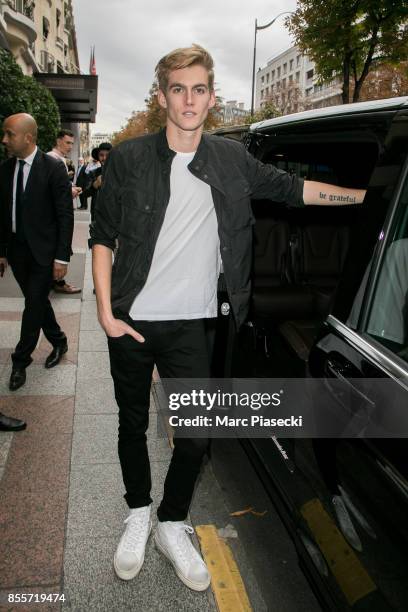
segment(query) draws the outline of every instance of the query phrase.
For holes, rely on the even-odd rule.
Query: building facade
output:
[[[245,122],[245,119],[250,116],[250,111],[244,109],[244,103],[239,103],[235,100],[232,100],[217,104],[215,113],[220,124],[232,124],[241,123]]]
[[[264,68],[260,68],[256,75],[256,83],[255,106],[256,110],[262,108],[268,101],[272,102],[282,114],[287,114],[315,108],[320,108],[341,103],[341,82],[337,79],[320,85],[316,74],[314,62],[300,52],[297,46],[293,46],[284,52],[269,60]]]
[[[112,134],[108,133],[92,133],[90,139],[90,146],[91,150],[94,148],[98,147],[101,143],[111,142],[112,138]]]
[[[25,75],[32,76],[37,73],[58,74],[80,74],[79,60],[73,10],[72,0],[0,0],[0,44],[10,50]],[[73,131],[76,137],[77,146],[73,154],[74,162],[81,151],[89,151],[89,129],[85,124],[69,123],[62,126]]]

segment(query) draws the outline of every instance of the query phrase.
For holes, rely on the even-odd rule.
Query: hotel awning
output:
[[[98,76],[91,75],[71,74],[39,73],[34,73],[36,80],[49,89],[56,100],[59,108],[62,123],[77,123],[81,122],[90,123],[94,123],[96,118],[97,106]]]

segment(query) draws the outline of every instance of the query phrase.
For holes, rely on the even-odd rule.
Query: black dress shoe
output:
[[[13,368],[11,374],[9,384],[9,389],[13,391],[14,391],[23,386],[26,381],[26,372],[24,368]]]
[[[0,431],[17,431],[22,430],[26,428],[26,423],[21,420],[12,418],[0,413]]]
[[[66,342],[65,344],[56,346],[47,358],[45,362],[45,368],[49,369],[57,365],[60,361],[63,355],[67,352],[68,348],[68,344]]]

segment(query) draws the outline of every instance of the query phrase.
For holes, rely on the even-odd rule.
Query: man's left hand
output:
[[[67,272],[68,265],[57,262],[54,261],[53,270],[53,279],[56,280],[60,280],[64,278],[66,276]]]

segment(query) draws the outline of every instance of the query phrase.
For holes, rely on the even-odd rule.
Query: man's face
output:
[[[74,143],[74,138],[70,136],[66,135],[62,138],[58,138],[57,141],[57,148],[61,153],[63,155],[66,157],[71,153]]]
[[[104,165],[108,157],[109,153],[109,151],[107,150],[100,150],[98,154],[98,159],[102,166],[103,165]]]
[[[30,153],[33,146],[33,140],[32,135],[25,130],[23,123],[15,119],[5,119],[3,126],[3,134],[2,143],[5,145],[8,155],[23,158],[27,157]]]
[[[186,68],[172,71],[169,75],[166,93],[159,90],[158,95],[159,104],[167,110],[167,122],[184,131],[194,131],[201,127],[204,123],[210,108],[214,107],[215,103],[215,96],[214,91],[210,91],[208,82],[209,78],[208,71],[202,66],[197,65]]]

